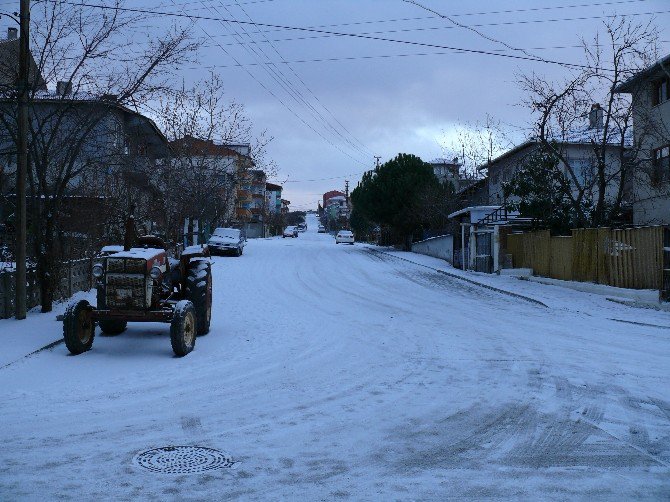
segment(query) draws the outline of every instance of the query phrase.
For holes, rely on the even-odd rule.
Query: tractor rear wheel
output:
[[[192,351],[195,344],[197,325],[197,321],[193,304],[187,300],[180,300],[175,307],[170,332],[171,344],[174,352],[177,357],[183,357]]]
[[[186,288],[186,298],[193,304],[197,321],[197,335],[200,336],[206,335],[210,330],[212,295],[212,285],[211,266],[209,262],[205,260],[200,260],[191,262],[187,273]]]
[[[95,324],[92,318],[92,309],[88,301],[84,300],[80,300],[69,305],[64,315],[63,322],[63,333],[66,346],[71,354],[77,355],[89,350],[92,346],[95,332]]]
[[[118,335],[125,331],[127,326],[127,321],[109,320],[99,320],[98,323],[103,333],[108,336],[113,336]]]

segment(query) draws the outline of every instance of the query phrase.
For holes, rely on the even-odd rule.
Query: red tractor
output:
[[[208,246],[191,246],[184,249],[179,259],[169,259],[164,241],[154,236],[139,237],[134,247],[103,257],[92,269],[97,285],[97,304],[95,308],[85,300],[76,301],[69,305],[63,318],[63,330],[65,343],[69,351],[74,355],[83,353],[91,348],[97,323],[106,335],[118,335],[125,330],[128,322],[163,322],[171,324],[170,331],[171,345],[176,356],[181,357],[193,350],[196,337],[208,334],[210,326],[212,298],[211,264]]]

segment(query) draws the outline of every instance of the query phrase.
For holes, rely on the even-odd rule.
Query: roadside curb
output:
[[[369,249],[382,254],[435,271],[442,274],[483,288],[505,295],[520,299],[546,308],[550,308],[546,304],[539,300],[516,293],[485,284],[474,280],[450,273],[444,270],[438,269],[430,266],[415,262],[411,260],[374,248],[370,245]]]
[[[621,299],[612,297],[606,297],[606,300],[623,305],[630,307],[636,308],[653,310],[661,312],[670,312],[670,304],[660,303],[643,302],[639,301]]]
[[[46,345],[23,356],[15,360],[0,367],[0,370],[4,369],[18,362],[28,358],[39,353],[43,351],[48,350],[57,346],[64,342],[64,339],[60,339]]]

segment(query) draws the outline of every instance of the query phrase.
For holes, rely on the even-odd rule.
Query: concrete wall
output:
[[[453,259],[453,235],[446,235],[444,236],[436,237],[415,243],[412,246],[412,252],[426,255],[446,260],[451,264]]]
[[[245,230],[247,239],[257,238],[261,238],[265,237],[264,231],[265,231],[263,224],[255,222],[252,222],[245,224]]]

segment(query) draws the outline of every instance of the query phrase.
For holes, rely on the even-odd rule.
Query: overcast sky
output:
[[[536,72],[559,79],[567,72],[563,66],[398,42],[410,42],[479,51],[514,53],[504,46],[402,0],[160,0],[134,0],[126,5],[189,13],[193,15],[315,30],[307,31],[201,19],[194,22],[194,35],[205,39],[199,66],[179,69],[186,82],[205,77],[209,68],[222,75],[228,97],[243,104],[257,131],[265,129],[274,137],[268,152],[280,170],[274,181],[284,185],[284,197],[292,201],[292,209],[314,209],[323,191],[343,189],[346,178],[354,188],[362,172],[373,167],[375,154],[384,162],[401,152],[415,154],[428,161],[443,155],[441,146],[458,125],[483,121],[487,113],[503,123],[513,137],[522,140],[532,119],[527,109],[519,105],[523,98],[516,82],[518,73]],[[591,39],[607,17],[617,13],[645,23],[652,19],[661,34],[660,55],[670,53],[670,0],[416,0],[424,5],[478,30],[485,36],[551,60],[581,64],[580,37]],[[354,34],[396,40],[396,42],[329,34],[325,32]]]

